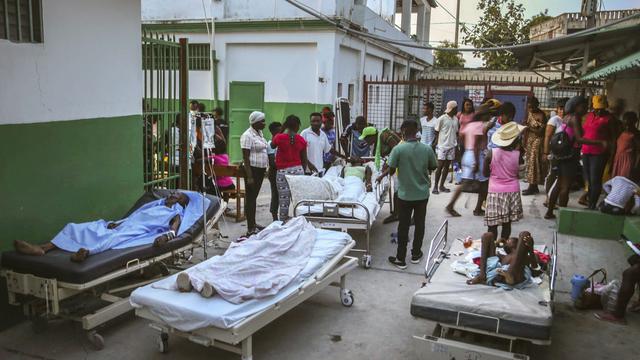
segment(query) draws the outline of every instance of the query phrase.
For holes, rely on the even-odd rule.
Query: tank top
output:
[[[520,190],[518,174],[520,151],[518,150],[507,151],[501,148],[495,148],[491,150],[492,152],[492,156],[490,166],[490,174],[488,190],[489,192],[496,193],[519,192]]]

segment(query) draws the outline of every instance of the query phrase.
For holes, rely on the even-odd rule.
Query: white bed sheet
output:
[[[372,226],[384,202],[384,197],[390,185],[388,177],[385,177],[380,185],[373,184],[374,192],[365,192],[358,203],[362,204],[368,210],[370,217],[369,222]],[[338,212],[342,217],[353,218],[364,221],[366,221],[367,217],[366,211],[358,206],[354,211],[351,207],[341,207]],[[306,206],[301,206],[296,210],[299,215],[323,213],[323,206],[319,204],[310,207]],[[337,165],[328,169],[323,178],[339,177],[343,166]],[[372,181],[375,181],[379,173],[375,168],[374,164],[370,162],[365,165],[371,168],[373,172]],[[341,201],[341,193],[335,201]]]
[[[145,307],[169,325],[181,331],[191,331],[206,327],[231,328],[244,319],[265,309],[292,294],[305,282],[353,241],[349,235],[341,232],[319,229],[315,229],[317,236],[309,261],[303,270],[285,287],[277,295],[267,298],[250,300],[240,304],[233,304],[217,296],[207,299],[194,292],[188,293],[155,288],[150,284],[136,290],[131,294],[130,301],[135,308]],[[176,281],[177,274],[157,282],[164,282],[167,286]],[[204,262],[195,266],[201,266]]]

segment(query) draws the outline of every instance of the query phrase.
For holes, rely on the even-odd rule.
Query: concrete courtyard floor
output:
[[[371,231],[373,266],[369,271],[359,268],[349,274],[347,282],[355,297],[354,307],[346,308],[340,304],[337,288],[329,287],[256,333],[253,339],[255,359],[429,359],[415,351],[412,336],[430,334],[435,323],[410,316],[409,310],[412,294],[420,287],[423,280],[424,259],[419,265],[409,264],[408,270],[400,271],[387,264],[386,257],[395,253],[395,245],[390,242],[390,234],[396,231],[397,223],[385,225],[380,221],[389,214],[386,204]],[[569,297],[570,279],[574,273],[588,274],[594,269],[602,267],[607,269],[610,279],[620,278],[628,252],[621,242],[559,235],[559,272],[552,340],[551,346],[531,346],[532,359],[640,359],[640,347],[636,344],[640,336],[640,314],[628,314],[628,326],[608,324],[595,319],[592,311],[576,311],[571,306]],[[155,340],[158,332],[149,328],[146,320],[127,315],[100,330],[107,344],[102,351],[95,351],[88,342],[79,325],[68,321],[52,321],[46,333],[34,334],[28,321],[0,333],[0,359],[239,359],[237,355],[211,348],[206,348],[177,337],[170,338],[168,355],[158,353]],[[449,219],[449,236],[453,238],[471,235],[477,237],[486,230],[481,217],[474,217],[471,213],[476,194],[463,194],[456,207],[463,216],[459,218],[446,217],[443,209],[451,194],[432,195],[428,207],[424,250],[437,229],[445,219]],[[544,195],[523,198],[525,219],[513,225],[513,235],[525,229],[532,233],[537,243],[545,242],[550,246],[556,223],[542,219]],[[246,226],[227,218],[220,222],[221,231],[233,240],[246,231]],[[269,188],[267,182],[259,199],[258,223],[269,224]],[[364,239],[363,234],[357,232],[352,235],[361,243]],[[570,206],[578,206],[573,197]]]

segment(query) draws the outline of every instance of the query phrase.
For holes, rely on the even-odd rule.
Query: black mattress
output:
[[[161,248],[154,247],[152,244],[123,249],[114,249],[90,256],[82,263],[75,263],[70,260],[71,253],[61,250],[52,250],[44,256],[33,256],[23,255],[14,251],[2,252],[0,259],[0,264],[2,268],[47,278],[54,278],[59,281],[77,284],[85,283],[100,277],[125,266],[127,262],[136,259],[142,260],[154,257],[182,247],[189,244],[193,238],[199,235],[203,229],[203,223],[201,217],[193,226]],[[153,190],[142,195],[135,204],[122,218],[127,216],[146,203],[165,197],[173,190]],[[207,211],[207,219],[212,218],[218,211],[221,205],[220,199],[214,196],[206,195],[211,202]]]

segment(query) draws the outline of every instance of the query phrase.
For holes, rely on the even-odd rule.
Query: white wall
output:
[[[315,43],[287,43],[251,44],[227,43],[225,62],[233,66],[225,66],[226,84],[235,81],[256,81],[265,83],[265,102],[281,102],[314,103],[318,102],[318,92],[317,65],[316,56],[318,51]]]
[[[230,0],[216,1],[204,0],[204,10],[201,0],[142,0],[142,19],[146,21],[163,20],[193,20],[211,18],[212,13],[215,19],[238,20],[276,19],[313,18],[311,15],[295,7],[283,0]],[[329,16],[336,14],[336,2],[342,2],[346,0],[298,0],[303,3]]]
[[[19,44],[0,39],[0,124],[17,123],[29,123],[141,114],[142,83],[140,25],[140,1],[122,0],[56,0],[43,2],[43,44]]]
[[[373,55],[367,54],[365,60],[364,76],[370,77],[369,76],[381,78],[383,73],[383,59],[379,57]]]

